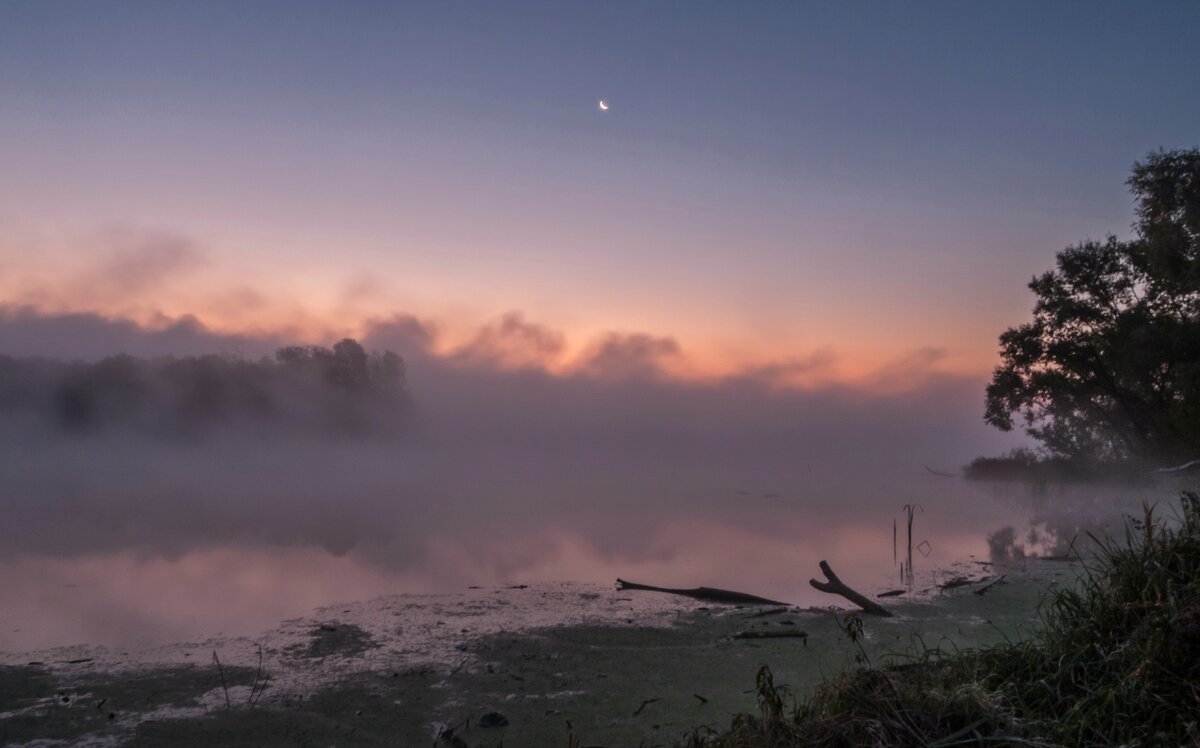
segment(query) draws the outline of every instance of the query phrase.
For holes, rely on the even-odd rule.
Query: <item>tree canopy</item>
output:
[[[92,433],[116,429],[156,436],[169,435],[196,436],[219,428],[260,432],[265,428],[301,434],[380,435],[401,433],[413,409],[406,387],[404,361],[392,351],[368,353],[356,340],[344,339],[331,347],[295,346],[278,349],[274,359],[248,360],[236,357],[211,355],[141,359],[121,354],[90,363],[0,356],[0,423],[13,418],[44,422],[67,432]]]
[[[1138,459],[1158,462],[1200,458],[1200,149],[1153,152],[1135,166],[1127,183],[1137,202],[1134,236],[1126,242],[1111,236],[1103,241],[1087,241],[1059,252],[1054,269],[1032,280],[1029,285],[1036,297],[1032,321],[1006,330],[1000,337],[1001,360],[987,389],[985,421],[1003,430],[1011,430],[1019,419],[1026,432],[1039,440],[1050,456],[1107,461]]]

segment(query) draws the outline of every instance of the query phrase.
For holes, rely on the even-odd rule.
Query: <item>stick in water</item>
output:
[[[810,584],[815,588],[823,592],[839,595],[852,602],[868,613],[885,617],[891,617],[892,613],[882,606],[849,587],[840,580],[826,561],[822,560],[819,565],[823,573],[827,578],[828,582],[820,582],[814,579],[810,579]]]
[[[773,605],[789,605],[786,603],[740,592],[704,587],[686,589],[672,588],[665,588],[630,582],[618,578],[617,583],[617,590],[640,590],[653,591],[684,596],[703,601],[730,604]]]

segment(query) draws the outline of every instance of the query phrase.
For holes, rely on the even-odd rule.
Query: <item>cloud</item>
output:
[[[408,314],[396,314],[386,318],[369,320],[366,324],[362,341],[368,348],[392,350],[406,357],[419,356],[431,353],[438,334],[436,325]]]
[[[268,308],[268,298],[257,290],[248,286],[241,285],[230,288],[215,295],[213,302],[221,308],[249,312],[254,312]]]
[[[629,334],[609,333],[591,345],[577,364],[577,371],[590,376],[607,379],[655,378],[665,376],[670,365],[679,361],[682,357],[680,347],[674,339],[667,337],[658,337],[640,333]]]
[[[913,389],[936,378],[939,374],[935,368],[937,364],[947,358],[945,349],[933,347],[922,347],[905,354],[885,364],[869,375],[866,384],[872,390],[884,392],[899,392]]]
[[[204,264],[204,258],[197,243],[189,238],[172,232],[124,229],[114,229],[107,233],[107,241],[113,248],[112,253],[94,270],[93,279],[114,285],[123,292],[136,292],[168,281],[183,275]]]
[[[735,378],[741,379],[749,383],[775,388],[791,388],[799,386],[816,375],[829,374],[833,365],[837,360],[837,356],[832,349],[825,347],[817,350],[805,356],[793,357],[784,360],[761,365],[750,366],[738,373]]]
[[[450,359],[469,366],[486,366],[506,369],[547,368],[553,365],[565,350],[565,335],[547,327],[526,321],[520,312],[508,312],[499,319],[483,326],[470,341],[458,348],[450,355]]]
[[[206,264],[206,258],[198,243],[187,237],[172,232],[129,228],[111,228],[94,240],[93,251],[100,255],[100,259],[71,278],[63,285],[62,296],[83,307],[124,305],[143,296],[160,294],[174,281],[186,277]]]
[[[377,277],[365,273],[361,273],[356,275],[344,284],[339,293],[340,300],[344,305],[351,306],[364,300],[377,299],[385,294],[386,288]]]
[[[227,354],[253,357],[271,353],[282,341],[269,335],[258,336],[214,333],[194,317],[162,318],[158,326],[144,326],[126,319],[108,317],[94,313],[47,314],[29,305],[0,305],[0,354],[19,356],[38,356],[71,360],[94,360],[119,353],[142,357],[149,357],[173,354]]]

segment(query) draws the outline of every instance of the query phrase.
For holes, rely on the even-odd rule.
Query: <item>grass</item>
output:
[[[860,666],[820,686],[810,697],[798,699],[774,682],[770,669],[764,665],[757,676],[758,714],[737,715],[727,731],[696,730],[679,743],[682,748],[780,748],[786,746],[982,746],[1005,745],[1054,746],[1200,746],[1200,495],[1184,493],[1179,521],[1168,526],[1147,505],[1143,519],[1131,518],[1122,541],[1099,541],[1100,551],[1077,586],[1052,593],[1044,605],[1041,626],[1030,638],[983,649],[948,652],[923,648],[915,655],[874,667],[861,649]],[[861,620],[848,615],[842,628],[856,644],[862,635]]]

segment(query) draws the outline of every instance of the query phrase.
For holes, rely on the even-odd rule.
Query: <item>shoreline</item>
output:
[[[768,663],[777,681],[799,695],[856,663],[854,650],[830,609],[717,606],[659,593],[567,583],[481,590],[453,595],[397,596],[323,609],[258,636],[184,643],[136,653],[120,648],[67,647],[35,653],[0,653],[0,691],[13,706],[0,712],[0,742],[19,744],[52,736],[94,744],[187,745],[226,743],[292,745],[300,738],[351,744],[429,744],[441,730],[469,736],[469,745],[561,744],[572,734],[591,744],[618,745],[674,741],[697,726],[725,727],[733,714],[755,710],[753,687],[756,668]],[[1036,624],[1038,604],[1049,588],[1071,583],[1080,573],[1080,563],[1027,559],[1024,568],[978,596],[967,585],[927,599],[885,599],[895,618],[863,617],[867,657],[874,659],[903,655],[916,641],[927,647],[966,648],[1020,638]],[[804,631],[808,637],[733,639],[741,631]],[[504,716],[505,726],[479,727],[480,719],[493,712]]]

